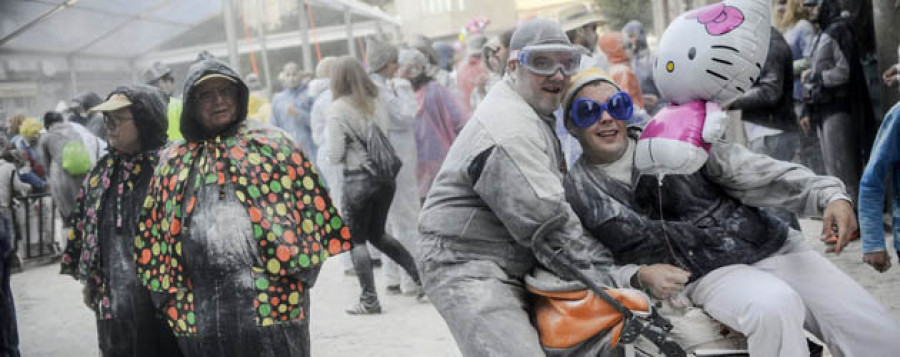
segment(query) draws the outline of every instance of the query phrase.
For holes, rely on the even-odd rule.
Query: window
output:
[[[465,9],[465,0],[419,0],[424,13],[429,14],[441,14],[449,12],[458,11]]]

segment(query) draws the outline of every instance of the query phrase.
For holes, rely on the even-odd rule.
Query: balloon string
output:
[[[658,199],[659,213],[661,222],[663,229],[663,236],[665,240],[670,253],[674,260],[679,265],[683,268],[687,269],[687,266],[676,254],[667,230],[667,223],[664,216],[662,196],[662,191],[663,181],[665,174],[661,173],[657,175],[658,187],[657,185],[658,195],[657,193]]]

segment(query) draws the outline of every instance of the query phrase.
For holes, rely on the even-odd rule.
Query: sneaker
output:
[[[416,301],[420,303],[429,303],[430,301],[424,291],[421,291],[416,297]]]
[[[404,296],[415,297],[418,302],[423,303],[427,303],[428,299],[422,286],[418,286],[414,289],[406,292],[404,292]]]
[[[386,294],[389,295],[398,295],[402,293],[401,288],[399,284],[395,284],[397,285],[388,285],[386,288]]]
[[[348,308],[345,312],[350,315],[370,315],[381,314],[382,312],[381,306],[376,302],[373,306],[369,307],[365,304],[360,302],[355,305]]]
[[[822,356],[824,351],[824,347],[821,345],[807,338],[807,342],[811,357],[820,357]]]

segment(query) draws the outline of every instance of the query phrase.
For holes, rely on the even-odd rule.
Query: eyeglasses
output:
[[[575,125],[580,128],[586,128],[591,126],[602,118],[604,111],[608,112],[614,118],[618,120],[630,120],[633,114],[633,104],[632,99],[629,94],[623,91],[619,91],[610,96],[605,103],[600,103],[594,100],[587,98],[579,98],[575,100],[570,109],[570,115],[573,119]]]
[[[133,118],[112,115],[109,113],[104,113],[103,117],[105,126],[111,129],[115,129],[121,126],[125,122]]]
[[[238,91],[236,87],[232,85],[227,85],[219,88],[207,90],[202,92],[198,92],[195,97],[198,102],[205,103],[210,103],[214,102],[217,98],[230,99],[234,98]]]
[[[570,46],[564,45],[539,45],[537,46],[527,46],[520,50],[515,50],[510,53],[510,59],[515,59],[529,71],[537,75],[544,76],[550,76],[561,70],[564,75],[571,76],[577,73],[579,69],[581,60],[581,56],[579,51]]]

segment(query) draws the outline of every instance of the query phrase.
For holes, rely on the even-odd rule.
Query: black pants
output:
[[[19,357],[17,325],[15,310],[10,283],[10,263],[12,259],[12,247],[13,240],[11,223],[10,218],[3,214],[0,214],[0,357]]]
[[[860,124],[846,112],[836,111],[823,116],[823,120],[817,128],[822,148],[826,173],[839,179],[844,183],[848,194],[854,203],[858,200],[859,185],[862,172],[862,164],[860,156],[858,130],[856,126]]]
[[[401,266],[417,284],[420,280],[413,257],[395,238],[385,233],[385,224],[396,187],[394,182],[372,182],[367,174],[359,172],[345,172],[344,176],[343,197],[342,202],[344,219],[350,230],[354,247],[351,251],[351,256],[362,291],[360,301],[368,307],[376,306],[378,302],[371,259],[365,243],[370,242],[379,250]]]

